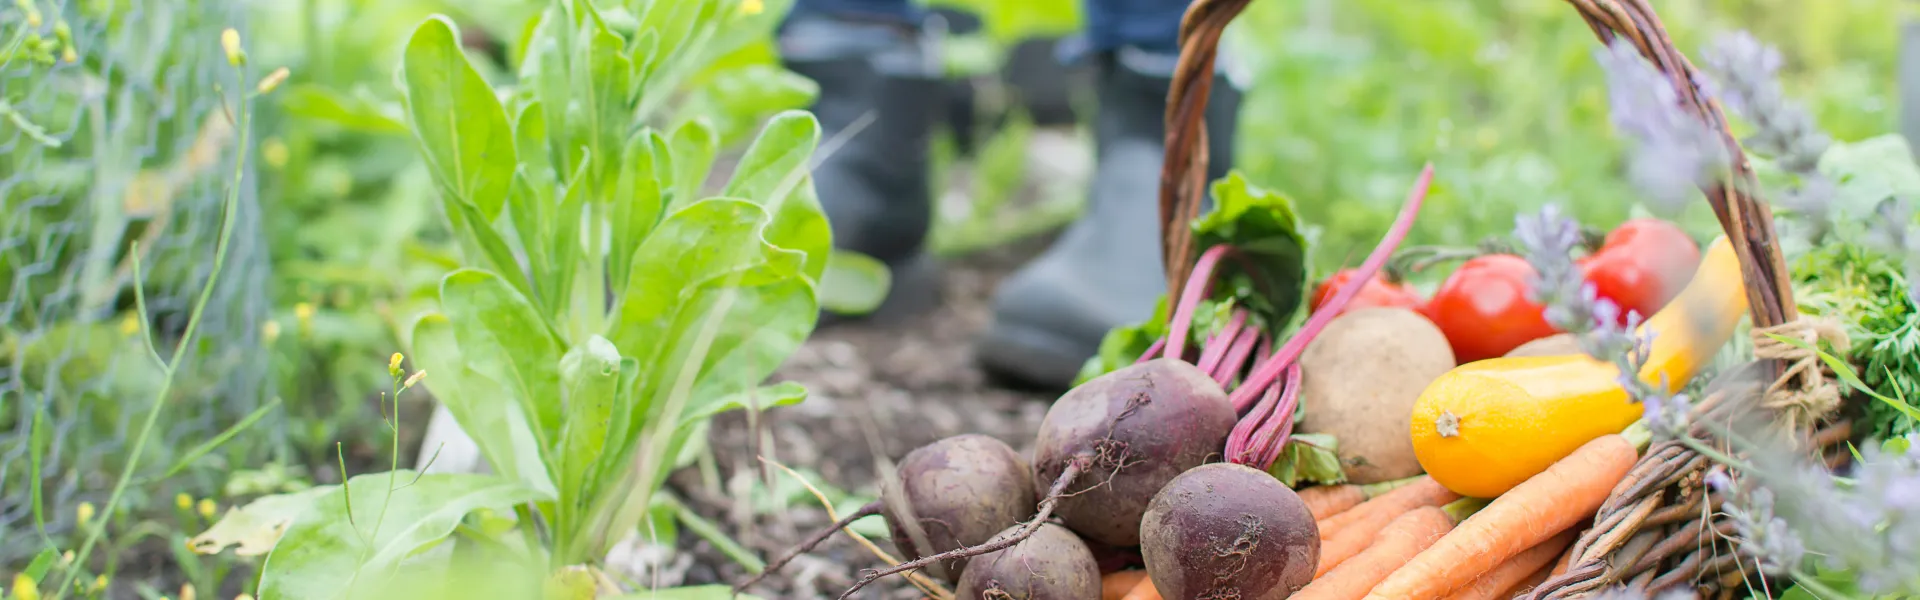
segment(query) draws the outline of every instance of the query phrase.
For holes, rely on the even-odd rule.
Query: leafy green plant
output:
[[[716,195],[702,192],[728,130],[713,123],[740,123],[811,98],[811,88],[785,77],[706,77],[732,81],[727,103],[682,86],[720,58],[767,32],[778,13],[743,0],[589,2],[552,1],[531,33],[515,86],[497,90],[468,59],[450,20],[434,16],[420,25],[406,45],[395,80],[405,93],[405,118],[438,191],[439,205],[460,250],[461,265],[438,284],[438,311],[420,317],[408,332],[416,366],[492,466],[494,475],[392,473],[363,475],[314,499],[266,554],[259,591],[262,598],[336,597],[352,591],[320,583],[352,572],[371,590],[412,554],[456,536],[508,562],[556,575],[596,560],[647,518],[655,493],[705,420],[722,411],[790,404],[805,397],[799,385],[760,385],[811,330],[818,313],[817,287],[827,268],[832,241],[807,171],[820,131],[811,114],[785,110],[768,119]],[[460,524],[481,509],[512,516],[514,523],[494,533]]]

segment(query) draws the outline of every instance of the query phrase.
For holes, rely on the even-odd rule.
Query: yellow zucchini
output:
[[[1540,472],[1594,438],[1620,432],[1642,417],[1644,408],[1631,400],[1618,382],[1618,368],[1584,355],[1498,357],[1461,365],[1432,382],[1415,403],[1410,434],[1418,461],[1435,480],[1463,496],[1493,498]],[[1729,339],[1748,308],[1739,264],[1729,241],[1724,236],[1712,242],[1691,281],[1680,294],[1641,326],[1655,331],[1649,359],[1639,374],[1642,380],[1658,387],[1664,374],[1670,392],[1684,386]]]

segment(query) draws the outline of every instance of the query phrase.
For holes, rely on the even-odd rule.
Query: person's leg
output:
[[[932,125],[944,107],[941,68],[925,50],[919,28],[920,10],[907,0],[799,0],[781,29],[779,45],[786,67],[819,83],[819,95],[812,109],[824,128],[820,162],[813,174],[816,190],[831,225],[835,247],[874,256],[894,270],[894,291],[881,313],[907,313],[931,303],[938,279],[922,251],[931,217],[928,165]]]
[[[1174,64],[1178,59],[1177,33],[1186,0],[1085,0],[1088,29],[1077,47],[1070,47],[1078,59],[1095,61],[1099,109],[1094,124],[1098,162],[1086,212],[1047,251],[1005,281],[994,296],[994,322],[979,346],[982,364],[998,374],[1049,387],[1066,387],[1111,327],[1147,319],[1164,286],[1157,217],[1159,178],[1164,155],[1164,110]],[[1231,163],[1239,92],[1222,77],[1215,80],[1207,117],[1210,160],[1209,178],[1222,177]]]

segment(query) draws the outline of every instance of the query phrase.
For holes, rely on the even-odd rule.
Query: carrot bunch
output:
[[[1472,503],[1424,476],[1389,492],[1356,503],[1352,492],[1337,486],[1304,490],[1302,498],[1326,498],[1326,513],[1311,499],[1323,546],[1315,580],[1294,597],[1305,600],[1394,600],[1412,598],[1472,600],[1509,599],[1543,581],[1564,557],[1578,533],[1577,525],[1591,516],[1638,459],[1638,447],[1624,436],[1610,435],[1593,440],[1552,467],[1497,498],[1469,516],[1450,515],[1454,508]]]

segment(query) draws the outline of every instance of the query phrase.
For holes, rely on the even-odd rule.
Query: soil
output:
[[[984,373],[974,360],[975,340],[990,322],[989,297],[997,282],[1044,246],[1045,238],[971,256],[945,265],[943,297],[937,309],[897,323],[849,322],[818,331],[773,378],[804,383],[811,393],[805,402],[752,416],[739,412],[722,415],[713,425],[711,446],[721,481],[748,482],[760,477],[755,450],[779,463],[866,498],[875,497],[878,459],[896,460],[915,447],[962,432],[992,435],[1025,453],[1055,392],[1013,387]],[[733,494],[722,493],[694,469],[675,475],[674,486],[693,508],[761,557],[776,556],[831,521],[815,502],[794,503],[785,510],[748,518]],[[762,598],[835,598],[865,570],[885,566],[877,556],[842,534],[747,590]],[[666,575],[682,575],[684,584],[736,583],[750,576],[744,568],[698,536],[681,535],[681,550],[692,558],[664,570]],[[915,599],[926,596],[898,577],[864,588],[855,598]],[[896,549],[885,538],[872,541],[896,557]],[[764,443],[752,443],[757,430]]]

